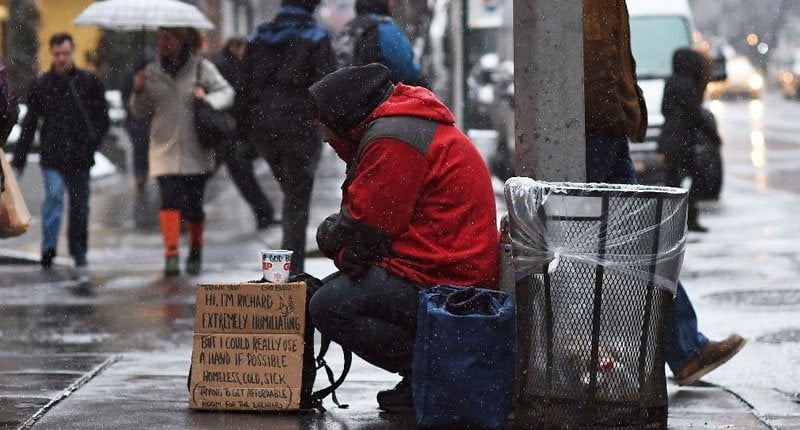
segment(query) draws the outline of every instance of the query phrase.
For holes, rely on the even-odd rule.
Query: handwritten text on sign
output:
[[[302,334],[304,329],[306,295],[304,283],[284,284],[264,284],[199,285],[197,291],[195,326],[195,333],[275,333]]]
[[[198,409],[282,410],[296,408],[302,379],[302,367],[303,337],[298,335],[266,335],[258,334],[248,335],[196,334],[194,338],[192,365],[190,407]]]

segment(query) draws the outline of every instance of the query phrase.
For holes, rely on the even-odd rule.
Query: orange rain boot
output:
[[[180,215],[180,211],[176,209],[168,209],[159,211],[159,217],[164,245],[165,264],[164,273],[164,277],[173,277],[180,275],[179,264],[179,249],[181,220]]]
[[[200,273],[202,267],[201,254],[203,244],[204,222],[202,221],[198,223],[188,222],[188,230],[190,242],[190,251],[186,263],[186,273],[192,275],[196,275]]]

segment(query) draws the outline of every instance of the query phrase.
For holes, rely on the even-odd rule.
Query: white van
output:
[[[659,182],[663,164],[656,152],[657,142],[664,120],[661,110],[665,82],[672,72],[672,56],[675,49],[693,46],[694,29],[691,11],[688,0],[626,0],[630,18],[631,46],[635,61],[638,83],[643,92],[648,112],[648,125],[645,143],[631,143],[630,148],[632,157],[640,182],[647,183]]]

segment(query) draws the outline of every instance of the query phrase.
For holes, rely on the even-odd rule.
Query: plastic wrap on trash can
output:
[[[553,272],[566,260],[604,267],[607,272],[613,272],[643,280],[652,280],[657,287],[675,294],[678,274],[683,258],[686,236],[685,218],[686,190],[678,188],[619,184],[557,183],[538,181],[528,178],[514,177],[505,183],[505,195],[513,230],[512,239],[514,270],[517,280],[533,273]],[[577,222],[582,228],[572,228]]]

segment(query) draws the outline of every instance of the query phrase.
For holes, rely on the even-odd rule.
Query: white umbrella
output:
[[[131,31],[133,30],[156,29],[160,27],[189,27],[204,30],[213,29],[214,26],[195,6],[175,0],[107,0],[96,2],[87,7],[73,22],[77,25],[95,25],[106,29]]]

